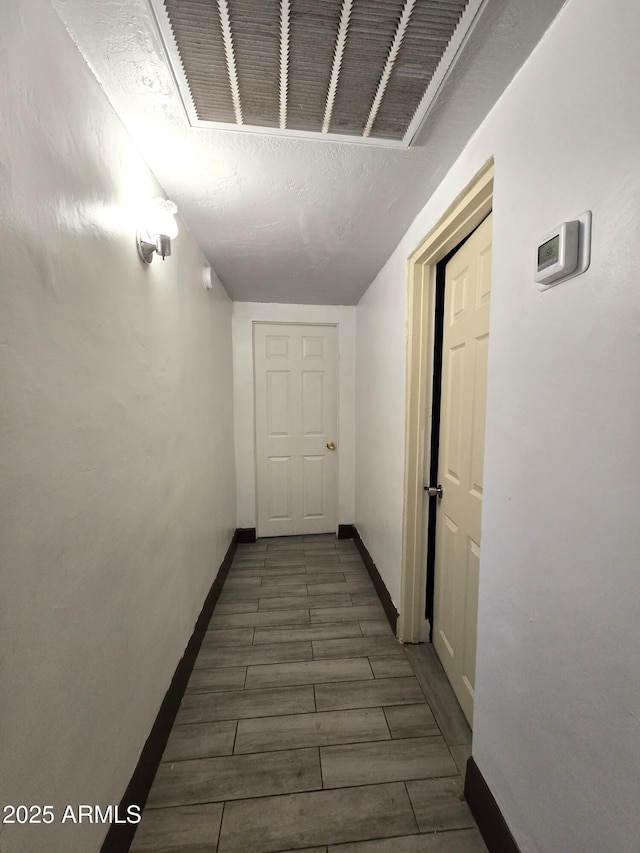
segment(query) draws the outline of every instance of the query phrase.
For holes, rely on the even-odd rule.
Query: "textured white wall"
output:
[[[494,254],[475,724],[473,753],[524,853],[636,853],[640,836],[637,797],[640,762],[640,670],[636,661],[640,642],[640,593],[638,508],[640,393],[639,197],[640,90],[632,83],[640,77],[640,9],[634,1],[619,2],[614,16],[606,0],[571,0],[412,226],[358,308],[356,522],[393,595],[399,590],[405,329],[396,312],[405,310],[406,258],[484,163],[495,155]],[[592,264],[586,274],[541,294],[532,280],[536,243],[550,228],[587,209],[594,211]],[[395,461],[383,475],[378,467],[392,447]],[[384,543],[377,530],[388,529]]]
[[[355,426],[355,307],[340,306],[289,305],[274,303],[257,303],[235,302],[233,306],[233,353],[237,494],[237,523],[240,528],[256,526],[253,357],[253,321],[336,324],[338,328],[338,449],[338,519],[340,524],[352,524],[354,516]]]
[[[356,314],[356,526],[374,561],[398,610],[400,605],[400,564],[402,548],[402,522],[404,449],[406,285],[399,276],[405,275],[407,260],[396,252],[367,291],[358,306]]]
[[[0,388],[0,564],[3,570],[0,603],[0,804],[52,805],[58,818],[51,826],[0,827],[2,853],[39,853],[44,850],[84,853],[98,849],[107,827],[59,823],[64,805],[118,803],[235,528],[230,301],[221,287],[208,294],[201,284],[202,257],[186,229],[182,228],[171,258],[143,267],[135,250],[136,206],[161,192],[49,3],[44,0],[0,1],[0,245]]]

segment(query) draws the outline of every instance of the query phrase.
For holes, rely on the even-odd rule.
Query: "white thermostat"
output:
[[[590,262],[591,212],[588,211],[575,219],[563,223],[543,237],[537,248],[536,269],[535,279],[544,289],[585,272]]]

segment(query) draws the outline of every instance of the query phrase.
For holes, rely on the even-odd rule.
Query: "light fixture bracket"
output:
[[[156,245],[142,238],[140,234],[137,235],[137,243],[138,253],[141,259],[145,263],[149,264],[153,261],[153,256],[156,250]]]

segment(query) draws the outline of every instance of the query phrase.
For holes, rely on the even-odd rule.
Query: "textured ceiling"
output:
[[[564,0],[490,0],[413,146],[405,150],[205,129],[188,125],[149,6],[145,0],[50,0],[132,136],[232,298],[236,300],[317,304],[356,304],[427,199],[558,12]]]
[[[285,135],[309,134],[322,139],[348,137],[361,142],[409,144],[482,5],[481,0],[291,0],[150,0],[185,109],[191,125],[273,132]]]

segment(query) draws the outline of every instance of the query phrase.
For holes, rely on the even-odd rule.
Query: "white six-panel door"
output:
[[[337,332],[336,326],[254,323],[255,422],[257,517],[257,535],[261,537],[334,532],[337,528]]]
[[[475,681],[476,644],[483,485],[483,469],[491,276],[492,224],[488,216],[446,266],[443,341],[442,388],[438,477],[444,493],[438,505],[436,527],[434,645],[467,719],[472,725]]]

